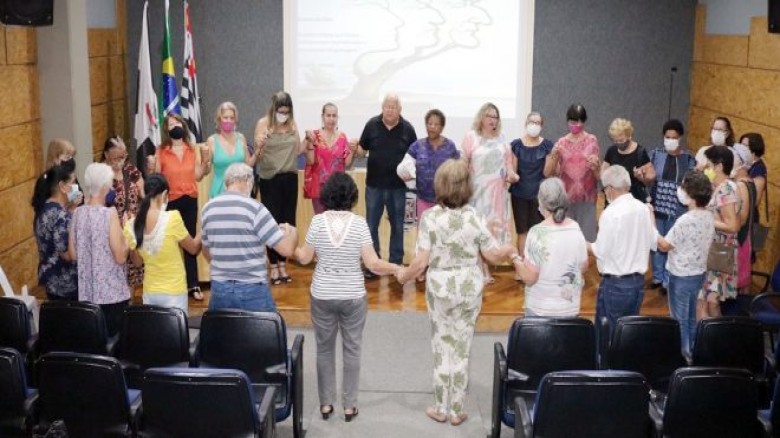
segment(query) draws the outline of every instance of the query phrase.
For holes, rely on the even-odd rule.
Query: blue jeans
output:
[[[211,280],[211,297],[208,309],[212,310],[229,308],[253,311],[276,312],[276,307],[267,284],[255,283],[244,283],[233,281],[221,281]]]
[[[404,242],[403,229],[406,197],[405,197],[406,189],[385,189],[375,188],[367,186],[365,195],[367,223],[373,242],[374,247],[377,253],[381,258],[380,251],[380,245],[378,231],[379,225],[386,206],[388,214],[391,229],[389,249],[389,263],[401,264],[403,262],[404,250]]]
[[[661,283],[663,287],[668,288],[669,280],[669,275],[665,268],[668,254],[661,251],[651,251],[652,271],[652,278],[653,282]],[[677,217],[668,217],[666,218],[656,218],[655,221],[657,230],[661,236],[665,236],[669,231],[676,221]]]
[[[603,316],[607,318],[610,340],[618,318],[623,316],[638,315],[642,304],[644,295],[644,279],[642,274],[632,274],[630,275],[621,277],[607,276],[602,276],[597,295],[596,312],[596,326],[599,327],[602,322]],[[599,341],[600,330],[597,330],[597,345],[600,345]]]
[[[680,322],[681,342],[681,347],[684,352],[691,353],[694,344],[696,331],[696,303],[699,291],[702,289],[705,277],[704,273],[691,276],[676,276],[672,274],[669,275],[668,298],[671,317]]]

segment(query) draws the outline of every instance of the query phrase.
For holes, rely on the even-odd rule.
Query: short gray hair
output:
[[[556,223],[560,223],[565,219],[569,204],[568,198],[563,181],[559,178],[555,177],[545,179],[541,182],[538,193],[538,201],[541,208],[552,213],[553,219]]]
[[[601,173],[601,182],[604,187],[613,187],[613,188],[626,190],[630,189],[631,183],[630,177],[628,171],[623,167],[619,165],[611,165]]]
[[[104,163],[91,163],[86,167],[83,184],[83,188],[86,196],[89,197],[97,196],[102,189],[113,186],[114,173],[111,167]]]
[[[382,103],[382,107],[384,107],[387,103],[391,102],[395,102],[400,109],[401,107],[401,101],[399,95],[395,93],[387,93],[383,98]]]
[[[225,188],[233,184],[238,182],[242,182],[253,179],[253,172],[252,168],[248,165],[240,162],[231,164],[226,170],[223,177]]]

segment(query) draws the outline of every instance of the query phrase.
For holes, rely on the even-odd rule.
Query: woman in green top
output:
[[[262,203],[269,211],[277,223],[287,223],[295,226],[298,192],[297,158],[304,152],[304,143],[300,141],[298,129],[293,116],[293,105],[290,95],[282,90],[273,95],[266,115],[257,122],[254,133],[256,166],[259,177],[259,189]],[[270,280],[273,285],[292,282],[285,268],[286,259],[271,248],[268,248],[270,268]]]
[[[209,154],[206,160],[213,159],[214,174],[209,194],[210,200],[224,191],[223,175],[229,165],[239,162],[244,162],[253,167],[256,160],[256,154],[248,154],[246,138],[235,130],[238,119],[237,107],[231,102],[224,102],[218,106],[215,117],[216,133],[207,138],[207,146],[209,150]],[[211,165],[211,160],[206,162]]]

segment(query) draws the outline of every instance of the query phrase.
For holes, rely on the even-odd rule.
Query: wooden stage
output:
[[[522,283],[514,281],[514,271],[507,267],[493,267],[493,273],[496,283],[485,286],[483,304],[476,330],[487,332],[506,332],[515,318],[523,315],[524,289]],[[369,300],[369,311],[394,311],[427,312],[423,283],[409,283],[401,286],[392,275],[365,281]],[[288,272],[293,279],[292,283],[272,287],[272,292],[278,308],[285,318],[287,324],[294,327],[311,326],[309,310],[310,304],[310,295],[309,286],[314,267],[313,263],[304,267],[293,263],[288,264]],[[595,316],[596,295],[599,279],[595,264],[592,259],[586,275],[586,283],[581,302],[581,316],[591,319]],[[641,313],[645,315],[668,315],[668,299],[657,290],[646,290]],[[200,316],[206,309],[209,295],[207,292],[205,301],[199,302],[190,299],[190,316]]]

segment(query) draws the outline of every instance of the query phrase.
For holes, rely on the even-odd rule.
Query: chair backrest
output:
[[[696,338],[693,350],[693,365],[698,366],[723,367],[744,368],[756,374],[763,374],[764,354],[764,345],[762,324],[758,321],[747,317],[733,316],[720,317],[704,319],[698,323]]]
[[[773,271],[771,275],[770,282],[771,289],[772,291],[780,293],[780,261],[778,261],[775,266]]]
[[[259,424],[254,395],[248,378],[242,371],[225,369],[189,368],[153,368],[146,371],[142,384],[144,432],[157,436],[188,437],[219,436],[255,436],[258,432]]]
[[[103,313],[99,306],[88,302],[62,301],[50,301],[42,304],[40,310],[39,351],[42,354],[55,351],[62,351],[95,354],[106,354],[108,337],[106,325]]]
[[[128,430],[130,423],[130,415],[128,393],[121,367],[116,358],[80,353],[64,352],[54,352],[43,355],[37,363],[41,419],[45,423],[64,418],[70,436],[100,436],[110,432],[117,433]]]
[[[681,352],[681,341],[679,324],[676,320],[666,317],[638,316],[626,316],[618,319],[609,347],[607,357],[607,367],[611,369],[635,371],[643,375],[653,389],[665,392],[671,375],[676,369],[686,365]]]
[[[507,365],[509,369],[527,375],[528,379],[524,382],[513,384],[512,388],[532,391],[536,390],[543,376],[548,373],[558,371],[595,369],[595,334],[592,322],[582,318],[545,318],[530,317],[516,319],[510,330],[507,346]]]
[[[0,348],[0,421],[7,420],[20,417],[25,415],[24,403],[28,395],[29,390],[27,389],[23,358],[17,350],[10,348]]]
[[[649,388],[643,376],[639,373],[626,371],[566,371],[547,374],[540,384],[536,402],[534,406],[533,436],[550,438],[561,437],[603,437],[646,438],[651,426],[648,414]]]
[[[30,330],[28,310],[25,303],[17,299],[5,297],[0,297],[0,347],[7,347],[12,348],[22,353],[26,353],[28,348],[27,343],[30,337]]]
[[[676,370],[672,377],[664,409],[663,428],[665,437],[743,437],[760,436],[759,430],[761,426],[757,419],[758,399],[756,381],[748,370],[731,368],[688,367]]]
[[[202,320],[198,348],[200,366],[211,368],[226,368],[237,369],[246,373],[252,383],[269,383],[266,371],[269,367],[287,364],[287,350],[286,329],[284,321],[277,312],[254,312],[229,309],[204,312]]]
[[[182,309],[149,305],[127,306],[124,311],[124,316],[119,345],[119,358],[139,366],[142,371],[152,367],[160,367],[176,365],[189,362],[189,333],[187,319]]]

